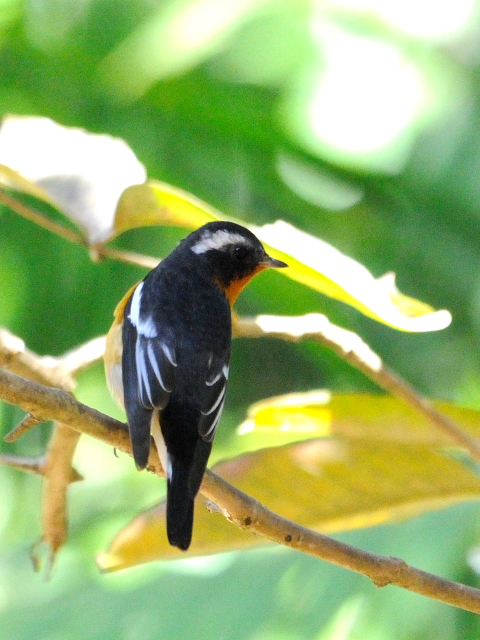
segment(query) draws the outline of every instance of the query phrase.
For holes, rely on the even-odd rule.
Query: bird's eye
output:
[[[245,258],[248,254],[248,248],[244,245],[235,245],[234,248],[234,255],[236,259],[241,260]]]

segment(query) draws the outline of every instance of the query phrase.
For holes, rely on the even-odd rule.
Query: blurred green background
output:
[[[435,334],[406,335],[376,324],[353,310],[269,272],[256,280],[237,303],[241,314],[326,312],[332,321],[358,332],[391,366],[424,393],[480,409],[480,289],[478,285],[480,197],[480,4],[474,0],[227,0],[0,0],[0,114],[45,115],[63,124],[124,137],[147,168],[148,175],[187,189],[227,213],[257,224],[282,218],[330,242],[365,265],[377,276],[393,269],[401,291],[451,311],[455,320],[449,329]],[[95,567],[94,556],[136,512],[151,505],[164,490],[158,478],[136,473],[130,460],[116,457],[102,445],[82,439],[75,464],[87,479],[70,487],[71,535],[48,585],[32,572],[27,551],[40,534],[38,518],[41,481],[0,467],[0,638],[20,640],[176,638],[268,640],[384,639],[466,639],[480,636],[478,617],[391,587],[377,591],[366,579],[285,549],[270,549],[152,565],[102,577]],[[38,353],[55,355],[107,331],[116,302],[144,271],[113,262],[91,263],[85,251],[0,208],[0,322]],[[234,343],[229,397],[214,454],[218,460],[250,403],[270,395],[326,387],[333,390],[375,390],[372,384],[319,345],[240,340]],[[480,530],[477,506],[470,503],[410,521],[341,535],[342,539],[379,553],[399,556],[418,567],[475,585],[474,567]],[[162,257],[184,233],[174,229],[141,229],[120,237],[118,246]],[[79,377],[78,399],[121,418],[106,390],[101,365]],[[48,429],[41,426],[14,445],[1,444],[1,451],[40,455],[48,439]],[[6,433],[20,417],[17,409],[1,406],[1,433]]]

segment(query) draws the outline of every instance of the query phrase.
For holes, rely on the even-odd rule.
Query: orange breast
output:
[[[230,286],[225,289],[221,287],[224,291],[226,296],[232,308],[236,300],[243,289],[250,281],[254,276],[266,268],[265,266],[259,265],[252,273],[245,277],[241,279],[235,281],[230,284]]]

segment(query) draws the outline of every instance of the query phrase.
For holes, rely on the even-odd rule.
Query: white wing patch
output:
[[[147,365],[144,350],[140,340],[138,337],[136,343],[135,356],[138,388],[141,402],[146,407],[153,405],[152,397],[148,375]],[[148,402],[143,393],[146,392],[148,398]]]
[[[133,294],[130,309],[129,318],[132,323],[138,331],[138,327],[140,320],[140,308],[142,291],[144,283],[142,280],[136,288]]]
[[[150,364],[153,370],[158,382],[163,390],[170,393],[172,389],[167,388],[167,386],[163,380],[160,371],[152,343],[148,340],[147,347],[147,352]]]
[[[229,365],[225,365],[221,368],[223,369],[213,377],[205,381],[205,384],[210,387],[214,385],[219,381],[222,376],[226,379],[225,380],[225,385],[228,379],[229,373]],[[212,358],[210,358],[209,365],[210,366]],[[203,414],[206,415],[208,414]]]
[[[137,376],[138,397],[144,407],[154,407],[158,408],[165,406],[168,396],[172,391],[171,367],[177,367],[174,350],[158,338],[158,329],[151,314],[142,313],[142,297],[144,282],[142,281],[135,290],[132,296],[128,317],[135,330],[135,365]]]
[[[201,418],[199,424],[199,432],[203,439],[207,441],[213,440],[217,426],[218,426],[222,413],[225,400],[227,381],[229,372],[229,368],[228,364],[221,365],[217,360],[217,365],[212,373],[212,376],[205,381],[205,385],[209,388],[206,399],[206,406],[201,412]],[[209,366],[211,366],[213,359],[213,355],[209,360]]]
[[[147,338],[156,338],[158,334],[153,318],[149,315],[142,317],[141,308],[142,293],[144,282],[142,281],[137,287],[134,292],[130,308],[129,318],[136,329],[138,334]]]
[[[221,390],[216,400],[211,408],[207,411],[201,411],[202,415],[207,416],[213,413],[218,407],[220,403],[223,399],[225,395],[226,389],[226,385],[224,385]]]
[[[223,371],[219,373],[211,379],[206,381],[205,384],[210,387],[214,385],[219,381],[223,374]]]
[[[212,233],[208,231],[206,231],[198,242],[191,247],[192,251],[197,254],[201,254],[213,249],[220,250],[228,246],[235,244],[242,244],[248,246],[250,246],[249,240],[242,235],[224,230],[218,230]]]
[[[207,440],[213,439],[213,436],[219,423],[223,410],[223,408],[225,400],[225,393],[221,404],[218,410],[214,421],[211,425],[208,430],[204,435],[203,437]]]
[[[153,318],[151,316],[147,316],[145,319],[141,319],[137,327],[137,332],[141,335],[147,338],[156,338],[158,334],[154,322]]]
[[[166,344],[162,343],[161,348],[163,352],[172,366],[177,367],[177,362],[171,350]]]

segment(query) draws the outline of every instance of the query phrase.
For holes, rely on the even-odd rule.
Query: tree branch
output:
[[[132,252],[111,248],[103,244],[90,244],[86,237],[64,225],[56,222],[42,213],[38,211],[33,207],[26,204],[12,194],[8,192],[0,185],[0,203],[14,211],[22,217],[55,234],[69,241],[89,248],[91,259],[97,261],[105,258],[109,258],[120,261],[125,263],[152,269],[159,263],[159,259],[134,252]]]
[[[21,216],[49,231],[54,233],[71,242],[85,246],[87,246],[87,241],[83,236],[67,227],[56,222],[53,219],[49,218],[32,207],[25,204],[20,200],[0,187],[0,204],[3,204]]]
[[[208,469],[200,491],[208,499],[216,503],[231,521],[241,528],[265,537],[275,542],[364,575],[369,578],[379,587],[394,585],[439,601],[476,613],[480,613],[480,590],[416,569],[400,559],[367,552],[304,527],[273,512],[253,498],[237,489]]]
[[[60,359],[47,356],[39,356],[25,347],[24,341],[12,334],[4,328],[0,328],[0,366],[18,375],[34,380],[43,384],[59,387],[69,391],[73,390],[75,383],[70,371],[65,368]]]
[[[117,249],[102,244],[91,247],[91,255],[95,261],[107,258],[146,268],[150,270],[154,268],[159,264],[160,260],[157,258],[133,252]]]
[[[234,337],[257,337],[274,336],[283,340],[296,341],[308,338],[332,349],[345,360],[360,370],[381,387],[404,401],[431,421],[434,426],[442,430],[457,444],[466,448],[475,459],[480,459],[480,447],[478,442],[463,431],[449,418],[437,410],[428,399],[417,393],[408,383],[384,366],[380,357],[356,334],[332,324],[325,316],[317,314],[296,317],[260,316],[253,318],[239,318],[234,315]],[[59,386],[70,391],[75,383],[74,374],[102,358],[105,344],[104,336],[92,340],[56,358],[39,356],[25,348],[23,341],[4,330],[0,330],[0,360],[9,370],[45,384]],[[72,469],[72,460],[78,438],[60,425],[55,425],[45,464],[37,465],[45,477],[42,505],[42,522],[43,536],[50,549],[50,566],[58,549],[67,538],[66,500],[69,478],[75,473]],[[8,441],[13,441],[38,422],[35,417],[28,417],[4,438]],[[12,465],[10,456],[4,463]],[[0,455],[0,462],[5,460]],[[117,444],[118,450],[123,447]]]
[[[204,496],[215,503],[228,518],[239,526],[271,540],[344,567],[367,576],[378,586],[395,585],[460,608],[480,614],[480,590],[445,579],[414,568],[400,560],[366,552],[305,528],[272,512],[254,499],[235,488],[212,472],[207,470],[200,490]],[[131,455],[131,448],[126,425],[80,403],[65,392],[27,380],[0,369],[0,397],[7,402],[18,405],[41,421],[54,419],[77,431],[98,439]],[[148,468],[160,476],[164,476],[156,450],[152,447]]]
[[[41,506],[42,538],[49,550],[46,576],[51,570],[57,552],[67,538],[68,533],[67,512],[67,494],[69,483],[82,478],[72,467],[73,458],[80,434],[59,424],[55,423],[46,454],[37,460],[29,461],[11,456],[0,456],[0,463],[26,470],[42,475],[44,479]],[[0,329],[0,362],[7,369],[17,374],[50,386],[59,387],[71,393],[76,383],[73,375],[102,357],[105,344],[105,338],[94,339],[58,358],[41,356],[27,349],[21,340],[4,329]],[[26,418],[3,438],[8,442],[14,441],[39,422],[29,413]],[[35,555],[41,546],[36,543],[31,553],[36,567],[40,566],[40,558]]]

